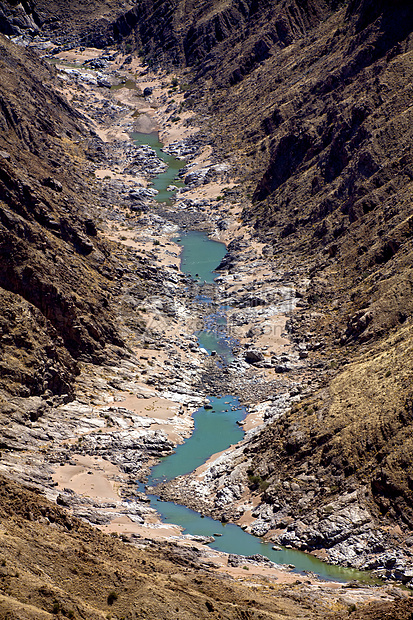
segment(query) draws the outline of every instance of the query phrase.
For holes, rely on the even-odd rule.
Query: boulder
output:
[[[251,349],[245,352],[245,359],[248,363],[252,364],[263,361],[264,360],[264,356],[262,352],[260,350],[256,349]]]

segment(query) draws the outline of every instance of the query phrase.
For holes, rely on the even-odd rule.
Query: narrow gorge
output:
[[[3,481],[0,532],[3,543],[0,600],[0,618],[74,617],[101,618],[187,617],[264,618],[410,618],[413,575],[411,520],[411,417],[410,218],[411,10],[408,4],[370,6],[369,2],[261,3],[162,3],[73,5],[73,14],[44,0],[20,5],[0,2],[0,109],[1,387],[0,475]],[[63,555],[54,557],[60,535]],[[83,567],[72,568],[77,554]]]

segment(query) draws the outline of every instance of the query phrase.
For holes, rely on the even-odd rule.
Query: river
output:
[[[168,166],[166,170],[155,177],[152,182],[152,187],[159,192],[154,198],[157,202],[171,204],[176,190],[168,191],[168,187],[173,186],[178,187],[182,187],[183,183],[178,176],[179,171],[185,166],[185,162],[174,157],[162,151],[162,145],[159,141],[158,133],[142,134],[144,133],[132,133],[131,136],[136,145],[148,145],[154,149],[156,153]]]
[[[372,581],[369,575],[356,570],[327,564],[308,554],[291,549],[279,548],[273,550],[273,544],[247,533],[236,525],[222,523],[180,505],[160,500],[156,495],[150,495],[145,491],[150,499],[152,507],[156,509],[165,523],[178,524],[184,528],[184,532],[192,535],[213,536],[216,540],[208,545],[213,549],[245,556],[260,554],[278,564],[293,565],[296,572],[310,571],[326,579],[348,582],[355,579],[366,582]],[[195,428],[193,434],[182,444],[177,446],[175,453],[163,459],[153,468],[147,484],[154,487],[158,482],[169,480],[192,471],[202,464],[211,456],[240,441],[244,434],[238,423],[245,417],[246,411],[232,395],[216,395],[209,398],[211,408],[200,408],[194,415]],[[217,275],[214,270],[226,252],[225,246],[209,238],[205,233],[197,231],[182,232],[177,241],[182,246],[181,269],[200,282],[212,283]],[[224,363],[231,360],[231,348],[226,338],[224,308],[215,306],[211,297],[201,295],[197,298],[205,303],[205,329],[197,334],[200,343],[210,352],[215,351]],[[132,134],[136,144],[155,144],[154,138],[145,142],[145,134]],[[166,156],[158,147],[157,153],[167,162],[170,156]],[[171,177],[163,173],[163,184],[171,182]],[[158,184],[159,196],[167,187],[159,187],[159,176],[154,185]],[[140,490],[144,491],[143,485],[139,485]]]

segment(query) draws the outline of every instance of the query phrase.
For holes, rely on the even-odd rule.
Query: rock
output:
[[[231,485],[218,490],[216,494],[215,502],[215,506],[220,509],[226,506],[233,504],[235,500],[240,499],[243,489],[242,485]]]
[[[266,305],[266,300],[259,297],[255,295],[247,295],[243,297],[242,297],[239,303],[239,307],[242,308],[250,307],[253,308]]]
[[[56,502],[57,504],[63,506],[68,507],[72,504],[61,494],[59,494],[56,500]]]
[[[203,168],[205,169],[200,169],[196,171],[191,172],[187,174],[184,180],[185,184],[188,185],[193,185],[195,186],[203,184],[204,181],[208,172],[208,168]]]
[[[190,137],[185,140],[181,141],[175,141],[171,143],[167,146],[163,147],[163,151],[177,158],[187,158],[196,155],[198,152],[200,147],[196,142],[193,137]]]
[[[85,223],[85,230],[87,235],[92,236],[96,236],[97,234],[97,229],[95,224],[93,220],[89,218],[85,220],[84,225]]]
[[[244,358],[248,363],[253,364],[257,362],[260,362],[264,360],[264,356],[262,352],[260,350],[256,349],[251,349],[246,351]]]
[[[229,252],[227,252],[223,258],[220,263],[216,268],[215,271],[223,271],[225,270],[230,271],[236,262],[236,256]]]
[[[406,583],[413,581],[413,569],[408,567],[401,571],[401,575],[400,579],[403,583],[407,584]]]
[[[192,172],[189,172],[185,177],[184,181],[186,185],[197,186],[204,184],[213,180],[221,176],[225,173],[229,171],[229,166],[225,164],[218,164],[207,168],[202,168]]]
[[[185,535],[185,539],[186,538],[195,542],[198,542],[205,545],[209,544],[215,541],[215,540],[214,536],[193,535]]]
[[[130,200],[137,200],[141,201],[143,199],[148,198],[152,198],[159,193],[158,192],[157,190],[153,188],[139,188],[141,189],[137,189],[130,191],[127,197]]]
[[[354,316],[352,316],[348,322],[347,328],[342,338],[342,343],[345,343],[352,339],[356,340],[366,329],[372,321],[374,317],[373,311],[368,308],[365,308],[356,313]]]
[[[267,564],[269,561],[270,563],[269,559],[261,554],[254,554],[250,556],[247,556],[247,559],[257,563],[264,564],[262,563]]]
[[[229,226],[229,221],[225,219],[221,219],[217,222],[217,226],[218,230],[223,231],[228,230]]]
[[[238,567],[245,563],[245,557],[234,554],[230,554],[229,553],[227,562],[228,566],[233,567]]]
[[[42,180],[43,185],[48,187],[52,189],[57,192],[62,192],[63,188],[62,183],[55,179],[51,177],[48,177]]]
[[[112,85],[110,81],[106,78],[102,77],[98,77],[97,80],[97,84],[99,87],[108,88],[110,89]]]
[[[82,64],[85,65],[91,68],[96,69],[106,69],[108,66],[108,62],[106,59],[100,58],[94,58],[96,59],[87,60]]]
[[[261,519],[257,519],[252,525],[251,523],[251,533],[256,536],[260,537],[263,536],[269,531],[270,527],[269,523]]]
[[[153,88],[151,87],[145,87],[145,89],[143,91],[143,95],[145,98],[150,97],[153,93]]]

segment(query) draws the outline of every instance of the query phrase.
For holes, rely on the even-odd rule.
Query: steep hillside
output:
[[[279,269],[293,270],[304,291],[298,310],[288,322],[293,340],[310,351],[309,360],[324,379],[324,387],[258,438],[253,452],[257,454],[254,472],[269,486],[263,499],[275,507],[284,482],[288,484],[297,476],[316,475],[316,484],[301,483],[296,500],[308,492],[305,512],[309,524],[314,517],[314,510],[354,489],[364,488],[360,504],[367,505],[375,518],[396,519],[402,527],[412,528],[411,378],[413,358],[411,354],[412,270],[412,135],[413,9],[410,2],[356,0],[346,3],[196,3],[142,4],[142,16],[135,35],[148,59],[191,66],[196,74],[186,103],[203,116],[204,129],[213,134],[216,146],[235,162],[245,197],[250,197],[244,210],[244,222],[254,224],[257,236],[268,243],[267,252]],[[285,541],[307,548],[325,547],[330,542],[311,537],[292,523]]]
[[[241,176],[255,188],[252,205],[244,210],[244,218],[255,221],[256,233],[270,242],[274,255],[300,265],[311,279],[299,313],[289,321],[294,340],[307,343],[309,349],[318,341],[313,360],[333,367],[362,356],[332,383],[326,382],[328,393],[325,403],[298,409],[275,427],[269,445],[271,463],[278,463],[282,453],[286,463],[309,463],[312,472],[320,465],[336,478],[334,488],[353,484],[352,477],[367,485],[382,512],[396,515],[411,527],[411,434],[411,291],[412,95],[411,89],[413,58],[410,33],[413,25],[413,11],[409,3],[371,8],[369,3],[353,3],[314,30],[310,37],[276,54],[237,87],[215,95],[213,106],[215,134],[235,136],[230,145],[235,151],[246,145],[248,150],[240,168]],[[249,128],[243,133],[233,130],[235,126]],[[275,85],[267,76],[277,76]]]
[[[212,70],[215,83],[220,83],[224,77],[222,70],[224,64],[231,73],[230,80],[233,84],[239,81],[243,76],[272,55],[274,50],[287,46],[320,22],[335,4],[335,0],[311,0],[301,3],[291,0],[281,0],[274,2],[249,0],[217,2],[209,0],[202,2],[192,2],[176,0],[160,3],[144,0],[141,4],[139,21],[135,33],[141,44],[143,53],[154,62],[198,67],[201,75]]]
[[[267,251],[280,268],[294,269],[300,278],[309,278],[306,292],[288,326],[294,340],[310,350],[310,359],[325,373],[324,388],[257,439],[255,472],[263,477],[269,486],[264,499],[273,506],[290,493],[281,486],[302,475],[296,500],[306,494],[305,512],[308,525],[315,517],[312,510],[363,484],[372,513],[386,515],[412,528],[412,473],[411,418],[412,338],[411,315],[412,120],[413,12],[410,2],[386,3],[353,2],[336,12],[301,39],[273,53],[239,83],[227,88],[233,81],[233,67],[214,59],[218,79],[203,89],[204,110],[217,141],[225,152],[238,154],[240,180],[253,200],[244,210],[244,220],[254,224],[257,236],[268,242]],[[292,535],[284,539],[307,548],[321,548],[330,542],[312,537],[298,524],[289,526]],[[306,474],[316,475],[317,482],[305,483]],[[337,369],[348,363],[343,373]]]
[[[109,618],[191,619],[195,618],[219,618],[228,619],[251,618],[274,619],[289,618],[311,620],[331,617],[327,605],[323,604],[313,611],[309,608],[313,594],[309,593],[308,597],[300,595],[299,585],[288,588],[264,586],[253,590],[248,584],[241,584],[219,575],[208,574],[202,561],[197,562],[196,553],[168,546],[149,545],[143,541],[142,550],[127,544],[117,538],[106,535],[75,519],[37,495],[1,478],[0,491],[0,619],[19,620],[61,618],[86,618],[90,620]],[[404,604],[403,612],[397,618],[404,619],[412,605]]]
[[[108,310],[108,291],[115,276],[114,263],[99,238],[95,221],[95,199],[85,172],[87,165],[86,150],[91,139],[77,113],[49,86],[54,80],[54,70],[32,54],[1,39],[0,46],[0,280],[1,310],[1,388],[17,396],[36,396],[68,393],[77,369],[76,360],[102,361],[107,344],[120,345],[121,341]]]
[[[147,63],[189,68],[182,109],[192,109],[210,139],[236,170],[244,201],[243,222],[252,225],[274,270],[292,275],[299,292],[298,310],[289,317],[288,329],[295,345],[301,345],[317,383],[311,394],[253,438],[247,456],[253,460],[249,475],[251,492],[259,497],[258,516],[269,508],[279,542],[324,553],[334,546],[330,559],[355,565],[366,550],[377,553],[396,546],[403,551],[404,569],[412,557],[413,497],[413,432],[412,231],[413,9],[409,1],[353,0],[346,2],[311,0],[196,2],[143,0],[138,4],[90,4],[91,22],[85,25],[85,5],[75,4],[71,15],[62,7],[55,22],[49,2],[2,7],[1,28],[9,34],[45,35],[60,43],[70,40],[103,46],[114,41],[145,56]],[[2,39],[0,61],[0,281],[4,312],[2,318],[2,389],[18,396],[65,394],[70,391],[79,358],[99,363],[107,352],[107,343],[122,345],[109,304],[114,280],[121,275],[100,238],[92,211],[95,199],[78,167],[86,170],[91,138],[77,114],[45,84],[53,80],[53,70]],[[385,575],[398,577],[397,554],[380,560]],[[38,8],[49,16],[39,23]],[[339,549],[343,538],[352,542]]]
[[[0,32],[6,35],[16,37],[23,36],[28,40],[38,37],[42,37],[50,39],[57,43],[84,42],[92,29],[102,32],[108,30],[113,37],[113,24],[133,7],[134,2],[127,2],[123,0],[92,0],[88,2],[77,1],[68,3],[63,1],[53,2],[49,0],[28,0],[20,3],[9,0],[0,2]]]

